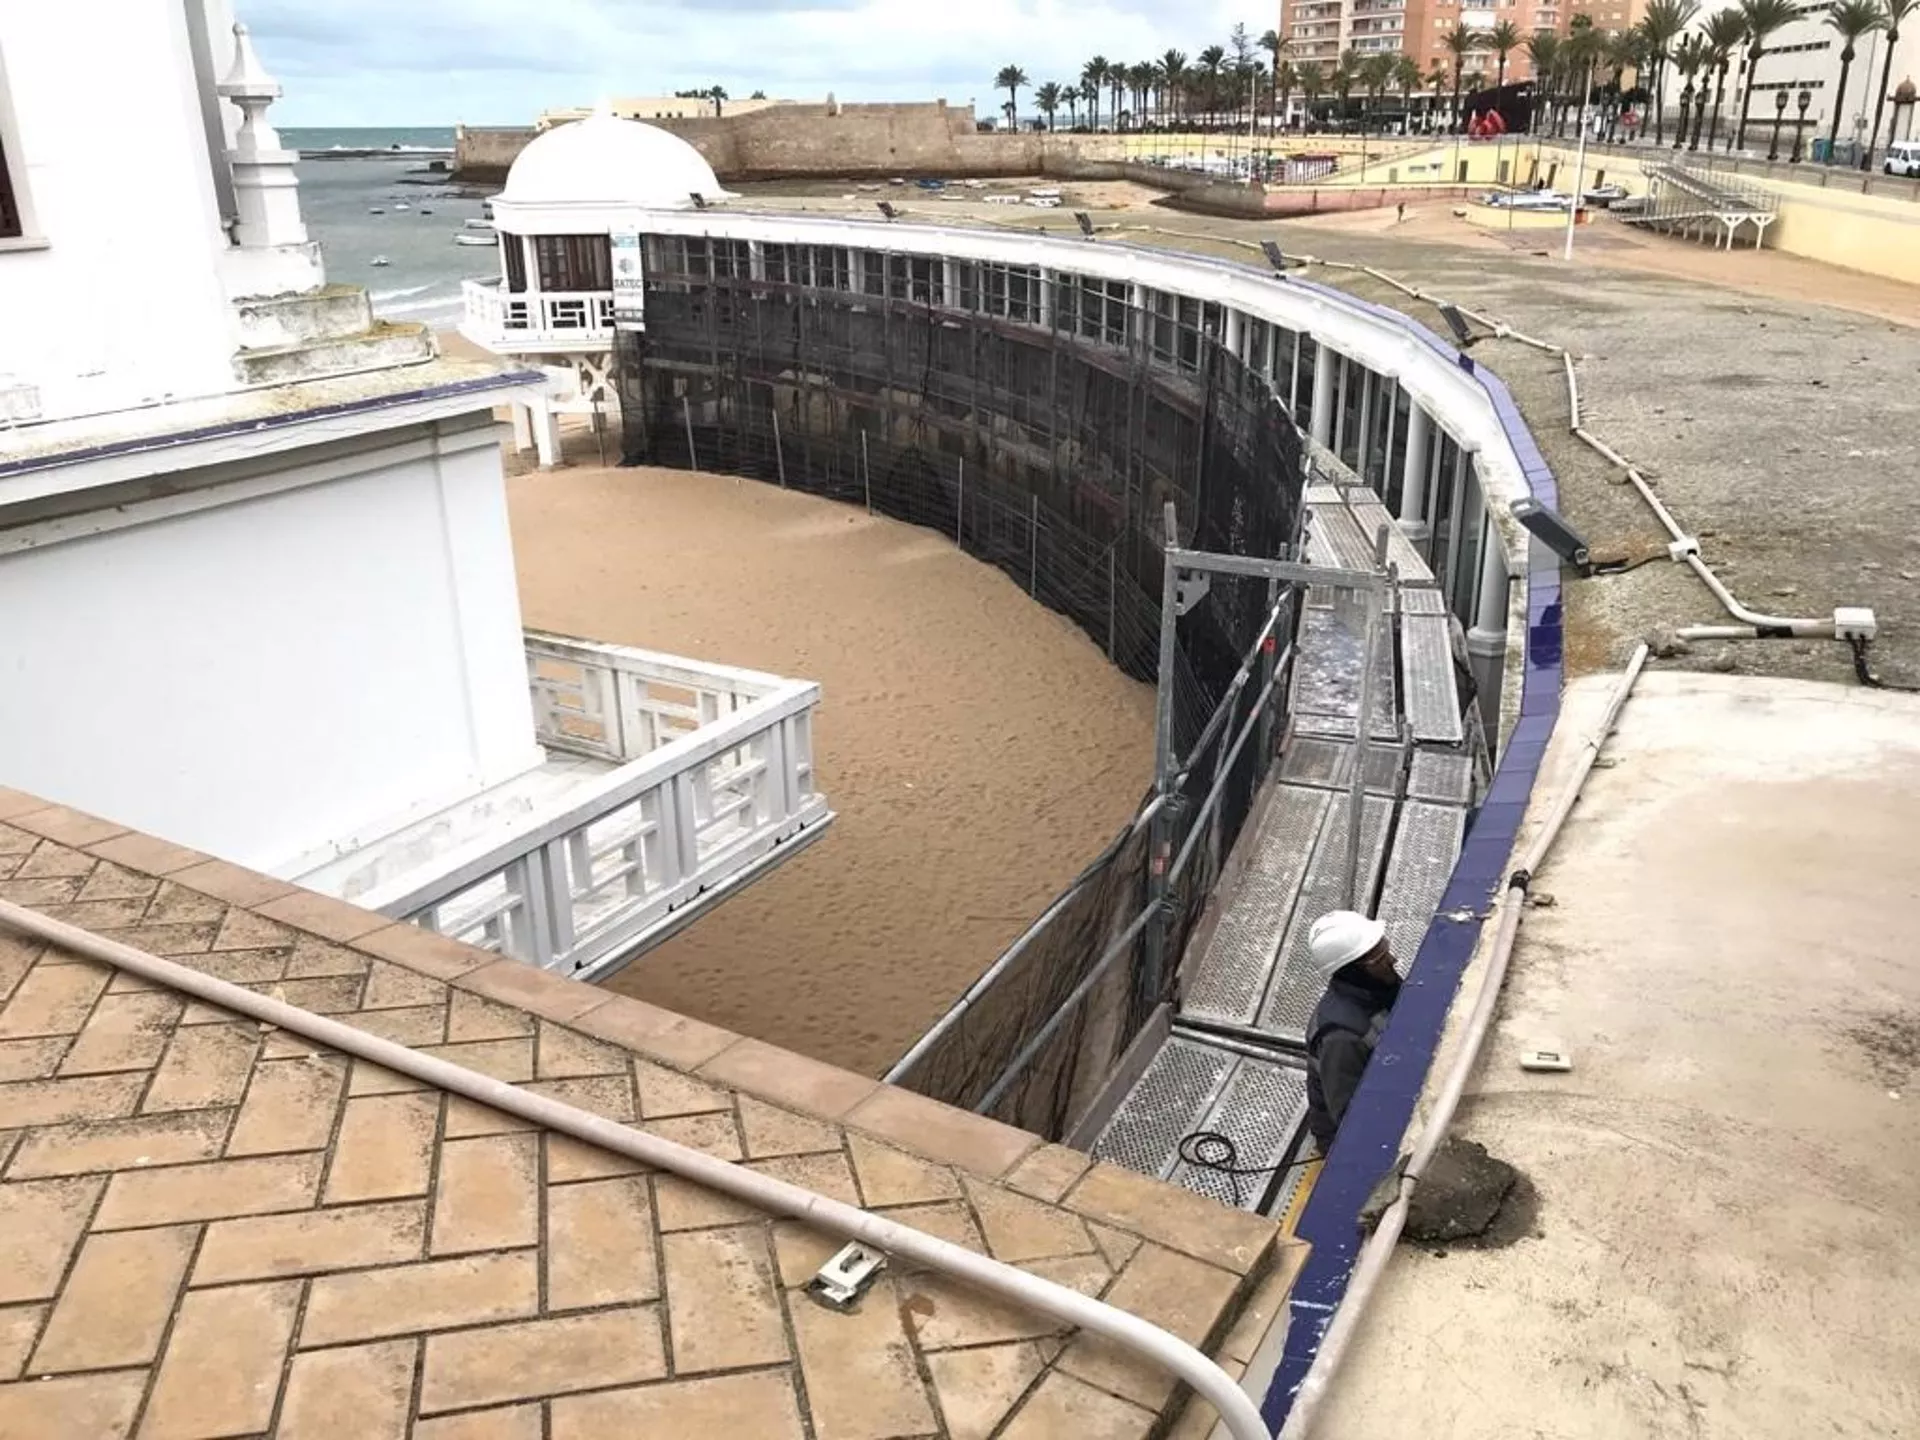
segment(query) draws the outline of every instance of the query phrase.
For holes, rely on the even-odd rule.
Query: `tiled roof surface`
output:
[[[1183,1406],[1169,1378],[1096,1342],[899,1263],[846,1315],[816,1306],[798,1290],[839,1241],[697,1186],[0,928],[0,1440],[61,1435],[169,1440],[248,1435],[467,1440],[704,1435],[872,1440],[898,1436],[1142,1438]],[[0,790],[0,897],[588,1110],[833,1195],[1112,1301],[1241,1365],[1276,1312],[1301,1254],[1268,1223],[934,1102],[669,1012],[552,976],[34,798]],[[1178,1426],[1204,1435],[1213,1415],[1194,1403]]]

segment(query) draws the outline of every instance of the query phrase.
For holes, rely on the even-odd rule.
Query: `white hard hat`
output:
[[[1309,953],[1316,972],[1326,979],[1344,966],[1371,953],[1385,938],[1385,927],[1381,922],[1350,910],[1334,910],[1322,916],[1312,924],[1309,937]]]

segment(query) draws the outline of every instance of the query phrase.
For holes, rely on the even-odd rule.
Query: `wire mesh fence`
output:
[[[621,334],[615,354],[625,461],[739,474],[842,501],[939,532],[1078,625],[1126,674],[1150,683],[1158,672],[1165,502],[1173,502],[1185,545],[1235,555],[1277,556],[1298,532],[1302,439],[1272,388],[1225,345],[1218,307],[1061,273],[842,248],[648,236],[646,332]],[[1148,827],[1128,826],[946,1028],[890,1078],[952,1104],[974,1106],[1138,915],[1148,895]],[[994,1107],[994,1114],[1026,1128],[1057,1136],[1160,998],[1142,987],[1138,937]],[[1234,679],[1275,603],[1267,581],[1220,575],[1204,601],[1178,620],[1171,753],[1187,757],[1224,701],[1232,700],[1235,730],[1253,696]],[[1265,768],[1265,754],[1247,745],[1226,780],[1209,855],[1232,845]],[[1211,884],[1211,865],[1195,863],[1168,900],[1171,954]],[[1168,808],[1177,821],[1217,779],[1200,765]]]

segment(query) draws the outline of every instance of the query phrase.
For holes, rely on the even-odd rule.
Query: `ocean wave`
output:
[[[393,319],[428,320],[456,318],[464,313],[464,299],[458,294],[442,294],[403,303],[382,303],[375,297],[375,309],[380,316]]]
[[[423,284],[395,289],[371,291],[369,299],[377,306],[419,295],[434,288],[435,284],[441,282],[429,282]]]

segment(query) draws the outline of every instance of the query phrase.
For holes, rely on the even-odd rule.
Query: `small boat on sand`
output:
[[[390,266],[391,262],[389,258],[383,255],[376,255],[370,259],[369,264],[371,267],[381,268]]]
[[[499,243],[498,234],[483,234],[464,232],[453,235],[453,241],[456,245],[474,247],[497,247]]]

